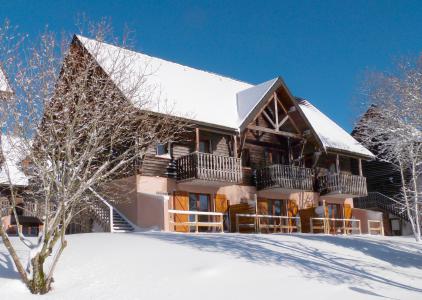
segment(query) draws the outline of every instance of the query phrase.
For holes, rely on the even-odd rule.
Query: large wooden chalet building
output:
[[[193,129],[183,141],[166,144],[157,144],[150,148],[142,164],[132,176],[115,179],[96,194],[106,204],[92,210],[93,221],[100,221],[106,230],[117,231],[138,228],[156,228],[162,230],[189,231],[240,230],[240,225],[251,225],[250,217],[241,224],[239,216],[255,216],[255,227],[257,221],[256,216],[265,216],[259,222],[270,231],[276,231],[277,226],[290,229],[299,227],[297,220],[300,215],[302,231],[312,231],[311,217],[321,217],[341,220],[360,219],[364,229],[368,219],[380,218],[368,215],[365,210],[353,209],[353,198],[367,195],[366,179],[362,173],[362,160],[372,160],[374,155],[338,125],[308,101],[294,96],[280,77],[255,85],[117,47],[80,36],[75,36],[72,45],[90,54],[105,74],[111,73],[113,55],[130,55],[135,58],[133,67],[153,70],[145,83],[158,88],[160,95],[173,105],[174,115],[187,114]],[[120,199],[111,199],[107,191],[113,191],[112,195]],[[121,82],[115,82],[116,88],[120,89]],[[95,217],[100,210],[102,218]],[[221,224],[221,228],[215,228],[214,224]],[[93,48],[101,50],[94,54]],[[104,219],[109,209],[109,218]],[[316,207],[322,207],[319,213]]]

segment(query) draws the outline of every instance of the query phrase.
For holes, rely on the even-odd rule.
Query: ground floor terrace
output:
[[[117,180],[102,189],[102,193],[115,200],[117,210],[137,226],[143,228],[152,228],[166,231],[189,232],[229,232],[290,233],[295,232],[337,234],[355,234],[364,233],[383,234],[382,213],[354,208],[352,198],[337,196],[321,196],[320,193],[301,190],[273,189],[266,189],[258,190],[255,186],[241,185],[222,185],[210,182],[178,182],[170,178],[142,176],[139,175]]]

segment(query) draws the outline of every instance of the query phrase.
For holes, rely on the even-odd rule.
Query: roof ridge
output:
[[[257,84],[255,84],[238,79],[225,75],[220,74],[215,72],[202,69],[186,65],[170,60],[147,54],[143,52],[127,48],[120,46],[115,45],[108,42],[103,41],[99,41],[95,39],[86,37],[82,35],[76,34],[75,35],[78,39],[81,38],[100,43],[110,46],[123,49],[123,50],[131,52],[136,54],[140,54],[146,56],[150,58],[155,59],[180,66],[188,68],[205,73],[220,77],[234,81],[250,85],[253,87]]]

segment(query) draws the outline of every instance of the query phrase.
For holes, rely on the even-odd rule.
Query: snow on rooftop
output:
[[[260,102],[263,98],[273,86],[278,79],[279,78],[275,78],[242,91],[238,92],[236,96],[237,96],[237,105],[238,121],[238,125],[241,126],[243,122]]]
[[[267,93],[278,81],[278,77],[255,86],[241,81],[171,62],[77,35],[77,38],[96,60],[103,69],[123,92],[131,90],[131,86],[137,86],[136,79],[144,78],[142,86],[136,94],[130,93],[131,100],[135,105],[143,99],[161,99],[160,103],[153,101],[147,105],[141,105],[142,108],[158,112],[187,117],[200,122],[238,129],[264,98]],[[299,105],[309,122],[316,132],[324,147],[360,154],[367,157],[373,157],[373,154],[330,119],[307,101],[300,101]],[[124,66],[124,72],[116,71],[116,67],[120,65]]]
[[[128,64],[129,71],[136,77],[144,75],[147,88],[139,93],[139,97],[145,96],[153,89],[153,94],[148,96],[158,96],[162,100],[167,102],[167,108],[170,107],[172,114],[186,116],[197,121],[233,128],[237,128],[237,110],[235,96],[239,91],[252,87],[250,84],[212,73],[196,69],[122,48],[83,37],[76,36],[84,46],[96,59],[105,72],[109,74],[123,92],[127,89],[130,82],[113,78],[113,68],[119,60]],[[154,111],[162,112],[159,106],[153,105],[148,108]],[[129,99],[135,101],[137,99]]]
[[[356,140],[348,133],[338,125],[309,102],[301,99],[298,102],[300,108],[318,136],[326,150],[331,149],[339,150],[363,155],[367,157],[375,157],[372,153]]]
[[[11,92],[11,89],[8,82],[5,74],[3,70],[0,65],[0,92]]]
[[[1,135],[1,146],[3,161],[0,166],[0,185],[6,185],[10,184],[18,186],[24,186],[28,185],[28,178],[23,172],[20,165],[23,159],[20,149],[22,148],[21,141],[19,138],[7,135]]]

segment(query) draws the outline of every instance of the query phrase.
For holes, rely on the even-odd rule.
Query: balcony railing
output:
[[[234,183],[240,183],[242,179],[241,160],[238,158],[211,154],[198,152],[195,152],[181,157],[176,160],[177,177],[178,181],[185,181],[199,179],[199,180],[214,181]]]
[[[278,188],[290,190],[302,190],[313,191],[313,177],[312,170],[308,168],[297,167],[286,165],[276,164],[256,170],[256,183],[259,190],[263,189],[274,188]]]
[[[318,182],[319,190],[322,195],[335,194],[340,194],[349,195],[355,197],[367,196],[367,189],[366,178],[362,176],[340,173],[342,174],[329,174],[318,177]]]

